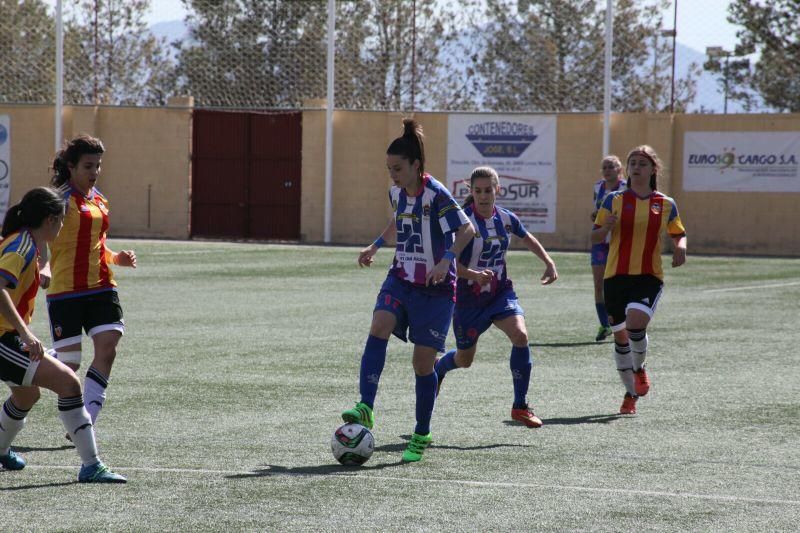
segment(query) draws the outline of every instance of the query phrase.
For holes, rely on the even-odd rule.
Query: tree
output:
[[[142,104],[163,105],[173,88],[172,66],[165,52],[165,44],[151,35],[144,20],[144,14],[150,9],[150,0],[73,0],[73,13],[66,19],[64,40],[65,88],[65,101],[81,104],[89,102],[96,104],[131,105]]]
[[[474,88],[469,82],[474,75],[474,68],[458,31],[467,25],[458,23],[465,18],[465,2],[426,0],[369,0],[369,1],[342,3],[337,21],[337,104],[356,108],[379,109],[449,109],[473,107]]]
[[[737,33],[739,41],[734,52],[737,56],[759,51],[760,57],[751,72],[742,75],[741,82],[748,85],[762,96],[764,103],[781,111],[800,112],[800,16],[800,0],[764,0],[756,3],[746,0],[735,0],[730,4],[728,20],[742,27]]]
[[[612,109],[621,112],[668,112],[670,108],[670,99],[672,92],[672,40],[662,35],[663,15],[671,6],[670,0],[652,0],[646,3],[632,0],[617,0],[614,9],[614,32],[612,70]],[[674,80],[674,112],[684,112],[696,95],[697,76],[701,73],[699,65],[692,63],[686,76]],[[599,17],[604,21],[606,10],[602,10]],[[596,43],[598,48],[604,48],[604,43]],[[603,67],[597,66],[598,71]]]
[[[492,21],[486,27],[484,49],[479,69],[487,84],[489,106],[495,110],[560,111],[594,111],[602,108],[605,37],[605,10],[598,10],[597,0],[488,0],[486,18]],[[612,107],[615,111],[648,112],[662,112],[669,109],[671,82],[671,43],[661,37],[662,12],[669,6],[668,0],[652,0],[646,3],[629,0],[616,0],[614,12],[614,37],[612,61]],[[695,64],[687,77],[676,80],[675,107],[680,112],[695,97],[698,68]]]
[[[0,54],[3,59],[3,65],[0,71],[0,102],[23,103],[48,103],[54,100],[55,57],[54,20],[48,12],[47,6],[40,0],[3,1],[0,4]]]
[[[254,108],[300,107],[306,99],[324,97],[326,72],[325,35],[326,10],[324,2],[289,2],[282,0],[223,0],[212,2],[205,0],[182,0],[188,11],[187,22],[190,38],[184,43],[174,43],[178,51],[178,83],[182,90],[194,96],[198,106]]]

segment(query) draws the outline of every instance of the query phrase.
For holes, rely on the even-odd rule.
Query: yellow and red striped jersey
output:
[[[107,199],[94,187],[86,197],[67,183],[60,189],[66,202],[66,211],[63,228],[51,247],[50,265],[51,269],[51,283],[48,290],[47,300],[73,297],[111,290],[117,285],[113,278],[113,272],[110,266],[112,253],[106,248],[106,237],[109,226],[109,208]]]
[[[661,234],[664,227],[671,237],[685,236],[685,230],[673,199],[657,191],[645,198],[639,197],[629,189],[607,196],[597,214],[594,228],[602,227],[608,215],[613,214],[619,218],[611,233],[610,247],[604,277],[608,278],[623,274],[635,275],[651,274],[663,280],[663,273],[661,259]]]
[[[18,232],[12,233],[0,242],[0,274],[7,282],[6,289],[18,313],[26,324],[30,323],[34,308],[34,304],[39,285],[39,279],[38,250],[31,234],[26,229],[22,229]],[[16,330],[7,320],[0,315],[0,335]]]

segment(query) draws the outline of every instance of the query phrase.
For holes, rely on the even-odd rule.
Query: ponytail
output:
[[[27,192],[19,203],[10,207],[6,213],[3,223],[1,234],[3,238],[25,227],[34,229],[39,228],[47,217],[63,215],[65,210],[65,201],[52,187],[37,187]]]
[[[424,173],[424,164],[425,160],[424,147],[424,138],[422,126],[412,118],[405,118],[403,121],[403,132],[402,136],[395,139],[390,145],[387,150],[387,155],[397,155],[402,157],[412,163],[419,160],[419,172],[421,177]]]
[[[58,151],[52,164],[53,176],[50,183],[55,187],[61,187],[64,183],[68,182],[71,176],[70,170],[70,166],[77,166],[82,156],[86,154],[97,155],[102,155],[105,151],[104,145],[100,139],[91,136],[87,134],[81,134],[68,142],[63,149]]]

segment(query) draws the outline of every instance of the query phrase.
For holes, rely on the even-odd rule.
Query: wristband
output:
[[[448,259],[450,261],[454,260],[456,257],[455,253],[450,250],[448,250],[443,254],[443,258],[446,259]]]
[[[386,242],[384,238],[381,236],[373,242],[373,246],[374,245],[378,248],[382,247],[385,243]]]

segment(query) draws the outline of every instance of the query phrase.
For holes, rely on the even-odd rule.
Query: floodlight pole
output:
[[[326,140],[325,163],[325,190],[324,213],[324,243],[331,243],[332,210],[332,191],[333,187],[332,180],[333,150],[333,121],[334,99],[334,69],[335,47],[335,0],[328,0],[328,13],[327,30],[328,34],[327,47],[327,91],[326,114]]]
[[[61,148],[62,136],[63,85],[63,19],[62,0],[57,0],[56,5],[56,54],[55,61],[56,65],[54,125],[55,149],[57,151]]]
[[[607,0],[606,15],[605,50],[604,89],[604,101],[603,138],[602,157],[604,157],[609,153],[610,135],[611,90],[613,31],[613,0]]]
[[[674,114],[675,86],[676,51],[677,21],[678,0],[674,0],[674,11],[672,33],[672,47],[671,70],[671,80],[670,103],[670,114]]]

